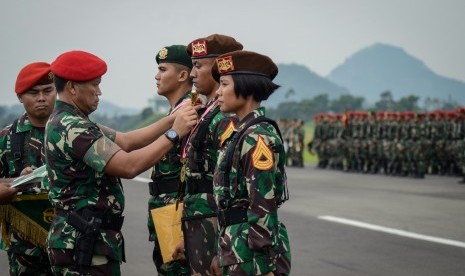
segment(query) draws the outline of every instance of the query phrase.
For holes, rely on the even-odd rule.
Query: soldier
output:
[[[214,194],[218,209],[219,234],[218,241],[218,256],[223,275],[289,275],[291,263],[289,241],[286,228],[278,219],[278,208],[288,197],[285,173],[285,154],[281,134],[275,122],[265,117],[265,110],[261,105],[279,86],[272,82],[279,69],[269,57],[249,51],[235,51],[216,58],[216,65],[212,69],[212,74],[220,80],[220,87],[217,92],[222,112],[235,113],[239,121],[233,132],[226,132],[220,139],[221,148],[214,180]]]
[[[173,115],[167,117],[149,126],[126,133],[120,133],[92,122],[87,116],[98,108],[99,97],[102,93],[99,86],[103,75],[107,69],[106,63],[95,55],[82,51],[70,51],[62,54],[52,63],[51,69],[55,76],[55,85],[59,95],[55,108],[47,124],[46,131],[46,162],[50,188],[49,199],[57,211],[51,226],[47,242],[47,247],[53,273],[71,275],[120,275],[120,263],[125,260],[121,229],[123,222],[124,196],[120,178],[132,178],[150,168],[172,148],[180,138],[187,134],[196,122],[197,117],[196,110],[190,105],[185,105]]]
[[[218,123],[225,117],[220,111],[215,92],[219,85],[211,75],[211,69],[216,57],[227,52],[242,49],[243,45],[228,35],[214,34],[203,38],[196,39],[189,43],[187,51],[192,60],[193,68],[191,72],[195,88],[198,92],[207,98],[207,105],[205,110],[201,113],[199,122],[184,142],[185,145],[182,152],[183,164],[183,172],[181,177],[186,179],[186,194],[184,198],[182,224],[184,236],[184,242],[179,245],[174,255],[182,254],[184,247],[186,251],[191,275],[210,275],[210,266],[216,251],[215,246],[217,223],[216,213],[217,207],[213,198],[213,174],[216,163],[219,146],[216,142],[216,137],[222,135],[222,129],[215,130]]]
[[[178,190],[181,183],[180,179],[181,163],[180,159],[181,153],[181,144],[179,140],[163,157],[153,168],[151,176],[152,182],[149,183],[150,198],[148,204],[149,214],[148,218],[149,240],[154,241],[153,260],[159,275],[188,275],[188,268],[186,262],[177,260],[164,264],[161,253],[159,243],[150,212],[151,209],[159,208],[175,202],[178,195]],[[173,45],[162,48],[156,55],[156,61],[158,65],[158,72],[155,77],[157,84],[158,94],[165,97],[169,101],[171,108],[168,116],[186,103],[190,104],[190,93],[192,85],[190,74],[192,67],[192,63],[184,45]]]
[[[0,133],[0,178],[6,178],[17,177],[21,174],[30,172],[34,169],[43,165],[45,161],[43,148],[45,125],[54,108],[56,97],[56,92],[53,82],[53,75],[50,70],[50,64],[43,62],[36,62],[27,65],[21,69],[17,77],[15,91],[19,100],[23,105],[25,113],[12,124],[3,129]],[[51,207],[47,199],[48,187],[42,183],[37,186],[23,190],[14,198],[10,205],[1,207],[0,213],[12,212],[10,216],[20,218],[20,223],[15,223],[4,217],[0,222],[3,226],[3,230],[10,233],[4,233],[3,240],[10,244],[7,250],[10,268],[10,275],[51,275],[50,265],[47,254],[44,249],[46,236],[50,222],[44,222],[44,212]],[[18,211],[16,204],[20,204],[26,209],[40,209],[41,220],[35,220],[32,224],[30,220],[35,218],[31,213]],[[10,188],[5,191],[11,196],[16,189]],[[34,235],[42,237],[38,240],[34,239]],[[13,229],[12,234],[7,229]],[[41,223],[44,227],[37,226]]]

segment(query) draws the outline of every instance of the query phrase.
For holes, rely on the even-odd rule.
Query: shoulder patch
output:
[[[232,135],[235,130],[234,124],[232,119],[226,128],[223,133],[220,137],[220,146],[222,146],[225,141]]]
[[[273,152],[266,143],[265,143],[260,135],[258,135],[258,140],[254,150],[252,154],[252,161],[253,165],[256,169],[263,170],[268,170],[272,168],[274,164],[274,157]]]

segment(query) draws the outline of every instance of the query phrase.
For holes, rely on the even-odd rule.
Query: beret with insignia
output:
[[[157,64],[164,63],[175,63],[183,65],[192,68],[192,62],[191,58],[187,53],[187,47],[184,45],[171,45],[173,46],[168,46],[163,48],[158,52],[156,56],[156,60]]]
[[[231,75],[235,74],[254,75],[264,76],[272,80],[273,80],[278,73],[278,68],[276,64],[267,56],[253,52],[240,50],[228,53],[227,53],[216,58],[216,62],[212,67],[212,75],[218,82],[220,75]]]
[[[103,60],[96,56],[90,53],[82,51],[70,51],[64,53],[57,57],[55,61],[51,65],[51,71],[57,76],[66,80],[77,81],[88,81],[96,78],[101,76],[106,73],[107,69],[107,64]]]
[[[230,52],[243,49],[243,45],[237,41],[232,37],[224,35],[218,34],[213,34],[204,38],[197,39],[189,43],[187,47],[187,52],[189,56],[193,59],[208,58],[217,57],[228,52]]]
[[[15,87],[15,91],[17,94],[21,94],[25,92],[32,87],[36,85],[50,84],[53,83],[53,73],[51,73],[50,64],[43,62],[36,62],[29,64],[22,68],[19,73],[16,80]]]

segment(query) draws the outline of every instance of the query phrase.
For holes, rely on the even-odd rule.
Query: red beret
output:
[[[216,64],[212,66],[212,75],[218,82],[220,75],[240,74],[257,75],[264,76],[272,80],[278,73],[278,67],[268,56],[262,55],[254,52],[239,50],[233,52],[227,53],[216,58]]]
[[[21,69],[17,77],[15,87],[15,91],[17,94],[21,94],[25,92],[32,87],[39,84],[49,84],[53,82],[53,75],[50,69],[50,64],[43,62],[36,62],[27,65]]]
[[[51,65],[51,69],[53,73],[57,76],[66,80],[77,81],[86,81],[94,79],[101,76],[106,73],[107,69],[107,65],[103,60],[96,56],[90,53],[82,51],[70,51],[64,53],[57,57],[55,61]]]
[[[187,48],[187,52],[192,59],[206,58],[217,57],[225,53],[243,49],[243,45],[235,40],[235,39],[229,36],[218,34],[214,34],[203,38],[197,39],[188,44]]]

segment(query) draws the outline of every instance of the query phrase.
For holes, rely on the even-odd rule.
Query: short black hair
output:
[[[68,80],[62,78],[55,75],[54,77],[54,81],[56,89],[58,94],[62,92],[63,91],[65,86],[68,81]]]
[[[251,94],[253,95],[253,99],[258,102],[265,100],[276,90],[281,86],[274,83],[270,78],[263,76],[258,75],[240,74],[231,74],[234,82],[234,89],[237,97],[241,96],[245,98]]]

